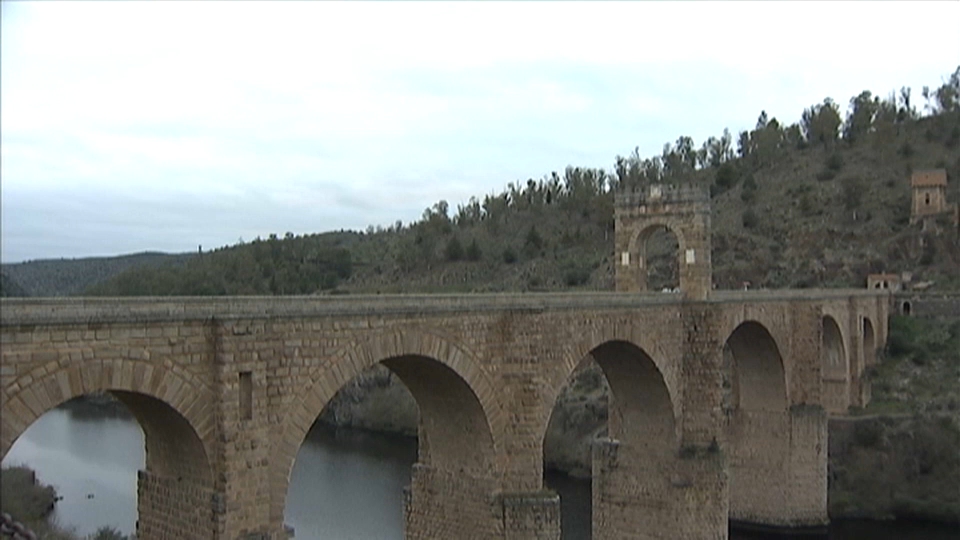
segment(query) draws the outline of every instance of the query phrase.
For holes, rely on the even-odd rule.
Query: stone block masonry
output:
[[[610,441],[595,462],[594,538],[725,538],[728,517],[778,525],[822,522],[826,515],[826,445],[822,358],[824,316],[836,321],[844,344],[840,385],[856,385],[865,362],[848,358],[885,341],[888,299],[865,290],[713,292],[704,300],[657,294],[630,293],[361,296],[334,298],[3,299],[0,303],[0,448],[2,455],[41,414],[76,396],[108,390],[128,405],[144,430],[147,460],[138,486],[139,538],[286,539],[283,514],[293,462],[308,430],[337,391],[366,368],[380,362],[410,389],[420,408],[419,455],[405,501],[407,538],[558,539],[561,513],[555,496],[542,489],[543,439],[554,404],[571,373],[589,356],[598,362],[611,384]],[[865,394],[850,386],[843,394],[851,401]]]

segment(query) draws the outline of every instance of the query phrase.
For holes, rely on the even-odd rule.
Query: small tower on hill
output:
[[[911,177],[912,201],[910,224],[914,224],[926,218],[950,212],[952,208],[948,207],[946,197],[947,176],[945,169],[934,169],[936,170],[915,171]]]

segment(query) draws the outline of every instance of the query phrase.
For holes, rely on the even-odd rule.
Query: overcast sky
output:
[[[761,110],[792,124],[806,107],[829,96],[842,104],[865,88],[882,95],[907,84],[921,106],[920,87],[939,85],[960,63],[960,2],[743,2],[491,2],[268,2],[3,2],[0,59],[0,187],[2,191],[2,261],[118,254],[151,250],[178,252],[212,248],[275,233],[308,233],[417,220],[425,208],[444,198],[452,209],[469,198],[501,191],[508,182],[539,177],[569,165],[607,167],[638,145],[642,156],[660,153],[663,143],[689,134],[698,145],[708,136],[752,127]]]

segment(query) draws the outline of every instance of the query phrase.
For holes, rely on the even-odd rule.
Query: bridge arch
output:
[[[833,316],[827,314],[822,317],[821,324],[822,328],[821,339],[821,368],[825,376],[845,377],[852,366],[852,362],[848,362],[844,337],[842,329]]]
[[[870,366],[876,363],[876,338],[873,324],[870,317],[864,316],[862,320],[862,350],[863,354],[862,367]]]
[[[19,436],[43,414],[72,399],[85,395],[108,391],[122,400],[136,401],[138,396],[155,401],[158,406],[166,407],[168,413],[180,416],[201,445],[205,462],[209,468],[208,448],[212,441],[215,419],[209,406],[215,401],[209,387],[198,382],[194,376],[176,366],[165,366],[146,360],[105,360],[101,361],[85,361],[82,365],[70,364],[49,373],[43,365],[14,380],[4,391],[0,456],[4,456]],[[145,421],[154,427],[148,411],[143,409],[144,418],[137,418],[146,431]],[[136,415],[136,402],[131,410]],[[162,429],[158,422],[157,428]]]
[[[649,241],[656,235],[662,232],[672,237],[676,242],[672,265],[673,277],[678,288],[684,288],[680,282],[683,275],[681,271],[685,262],[683,258],[687,245],[682,230],[675,226],[674,221],[668,218],[652,218],[639,228],[631,235],[628,246],[629,257],[637,259],[634,269],[637,274],[638,290],[651,290],[650,270],[647,258],[647,250]]]
[[[740,323],[729,335],[725,342],[723,349],[725,372],[729,394],[727,400],[729,408],[751,411],[776,411],[785,410],[790,402],[789,395],[788,372],[776,340],[764,324],[754,320],[747,320]]]
[[[137,537],[149,537],[170,534],[185,538],[214,537],[217,526],[211,501],[215,486],[209,451],[215,429],[212,392],[180,369],[142,360],[107,360],[68,365],[44,374],[41,367],[17,379],[5,389],[2,407],[2,457],[6,456],[18,438],[43,414],[77,397],[106,391],[123,403],[136,419],[144,435],[145,455],[145,470],[140,472],[138,483],[138,514]]]
[[[294,405],[283,426],[283,432],[274,452],[277,468],[273,474],[274,505],[272,513],[273,520],[282,520],[290,477],[298,452],[310,429],[327,404],[341,388],[366,369],[378,363],[382,364],[398,376],[416,400],[420,416],[418,462],[448,470],[460,470],[472,474],[488,476],[497,474],[499,463],[496,457],[505,420],[492,382],[478,361],[465,348],[446,338],[432,333],[405,329],[381,331],[373,336],[356,340],[325,361],[317,371],[309,377],[310,383],[298,395],[302,396]]]
[[[656,368],[657,374],[666,389],[674,420],[678,426],[682,411],[681,374],[679,356],[672,358],[670,353],[661,341],[654,340],[649,334],[641,331],[627,320],[608,324],[600,324],[592,328],[578,340],[565,347],[562,364],[552,377],[549,387],[550,394],[545,397],[545,412],[541,429],[541,435],[545,432],[552,409],[567,382],[588,356],[593,356],[596,361],[594,353],[606,345],[613,343],[623,343],[631,346]]]

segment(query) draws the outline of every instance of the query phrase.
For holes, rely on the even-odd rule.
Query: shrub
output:
[[[722,165],[717,169],[715,184],[725,191],[735,186],[739,178],[739,174],[735,166],[729,162]]]
[[[475,239],[471,241],[471,242],[466,251],[466,256],[467,260],[475,262],[480,260],[482,257],[482,252]]]
[[[752,208],[749,208],[743,212],[742,217],[742,223],[745,228],[750,229],[755,228],[758,224],[759,219],[756,213]]]
[[[504,263],[509,264],[514,264],[517,260],[517,254],[512,248],[508,247],[503,250],[502,256]]]
[[[849,210],[853,210],[857,208],[861,205],[863,191],[864,191],[862,183],[857,178],[849,177],[843,181],[842,190],[843,188],[843,200],[845,209]]]
[[[463,256],[463,249],[461,243],[455,235],[448,242],[445,249],[445,255],[448,261],[459,261]]]
[[[564,281],[567,286],[576,286],[585,284],[589,280],[590,274],[590,270],[585,267],[577,265],[569,265],[564,273]]]
[[[828,156],[825,163],[828,170],[836,172],[841,170],[843,168],[844,162],[842,155],[838,152],[834,152]]]
[[[741,194],[741,200],[747,203],[753,202],[756,198],[757,185],[752,174],[746,177],[743,182]]]

